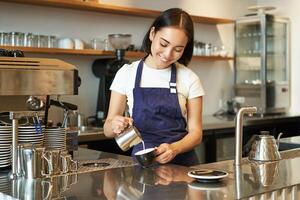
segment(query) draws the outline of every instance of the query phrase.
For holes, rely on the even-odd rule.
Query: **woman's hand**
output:
[[[124,129],[128,127],[128,126],[133,124],[133,119],[131,118],[118,115],[114,117],[111,120],[111,128],[113,132],[116,136],[120,134]]]
[[[178,151],[174,148],[175,147],[171,144],[164,143],[157,147],[155,153],[157,157],[156,157],[155,161],[162,164],[170,162],[178,153]]]
[[[168,185],[172,183],[173,182],[185,182],[189,183],[195,180],[187,175],[187,174],[190,170],[190,168],[181,166],[173,165],[168,165],[170,164],[166,165],[161,165],[157,168],[154,170],[156,175],[155,180],[156,180],[155,183],[157,185]]]

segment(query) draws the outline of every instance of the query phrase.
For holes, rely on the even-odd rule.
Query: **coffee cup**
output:
[[[75,40],[74,38],[74,48],[77,49],[84,49],[84,42],[80,39],[76,38]]]
[[[135,153],[135,157],[137,161],[138,161],[141,166],[146,167],[147,167],[153,164],[155,157],[155,152],[154,154],[155,148],[146,148],[148,149],[144,149],[139,151]]]
[[[70,49],[74,49],[74,40],[70,38],[62,38],[58,40],[58,46],[59,48]]]

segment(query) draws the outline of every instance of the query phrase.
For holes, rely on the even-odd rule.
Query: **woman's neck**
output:
[[[145,61],[144,61],[147,66],[151,68],[158,69],[159,69],[156,65],[153,58],[151,54],[150,54],[146,57]]]
[[[155,63],[155,61],[152,55],[150,54],[146,57],[145,61],[144,61],[147,66],[154,69],[161,70],[169,68],[169,66],[167,67],[162,68],[157,66]]]

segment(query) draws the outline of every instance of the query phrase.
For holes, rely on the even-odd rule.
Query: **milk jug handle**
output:
[[[42,159],[45,159],[47,163],[48,167],[48,174],[43,172],[42,173],[43,176],[50,176],[52,174],[53,170],[53,166],[50,158],[47,158],[46,154],[45,156],[45,152],[42,156]]]
[[[280,132],[277,137],[276,143],[279,150],[280,140],[280,139],[283,134],[284,133]]]

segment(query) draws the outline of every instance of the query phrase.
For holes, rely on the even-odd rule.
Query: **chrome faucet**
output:
[[[244,114],[249,114],[249,116],[251,116],[255,113],[257,112],[257,108],[252,106],[246,106],[248,107],[244,107],[240,108],[236,116],[235,123],[235,160],[234,165],[238,166],[241,165],[242,155],[242,148],[243,130],[243,118]]]

